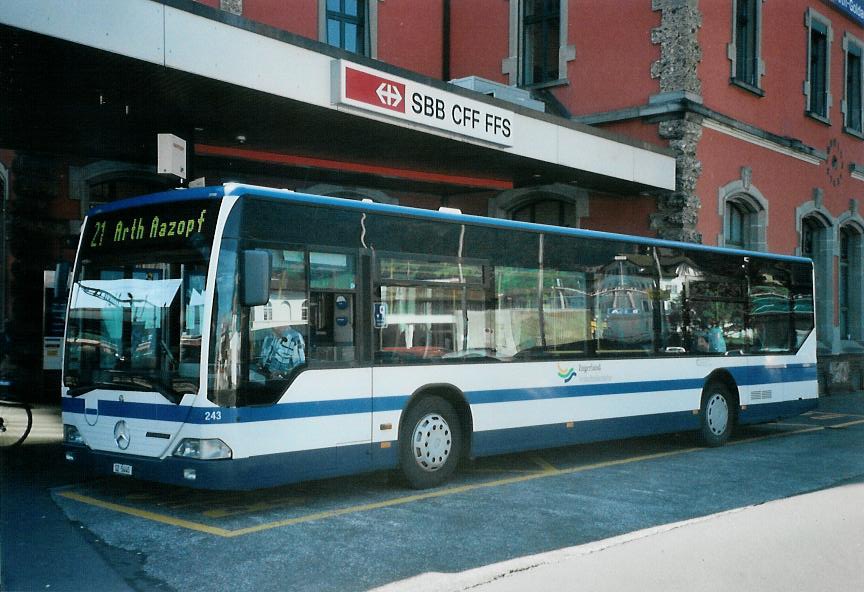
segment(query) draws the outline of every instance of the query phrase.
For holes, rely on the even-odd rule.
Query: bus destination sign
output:
[[[212,236],[218,207],[216,203],[208,201],[200,201],[183,204],[165,204],[159,208],[148,207],[125,211],[121,213],[110,212],[103,215],[96,214],[88,225],[84,241],[85,248],[102,251],[119,248],[148,248],[161,246],[172,247],[195,244],[199,245],[204,238],[208,244]]]

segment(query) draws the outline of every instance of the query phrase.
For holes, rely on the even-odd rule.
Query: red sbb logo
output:
[[[345,94],[346,98],[366,103],[371,105],[405,114],[405,100],[406,88],[405,84],[390,80],[371,74],[350,68],[345,68]]]

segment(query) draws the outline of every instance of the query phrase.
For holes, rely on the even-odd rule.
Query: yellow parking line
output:
[[[825,430],[825,426],[817,426],[785,432],[781,432],[733,441],[728,442],[727,445],[737,445],[782,437],[783,437],[808,433]]]
[[[108,502],[74,492],[68,491],[58,492],[60,496],[94,506],[170,525],[223,537],[232,537],[232,531],[202,524],[157,513]]]
[[[830,429],[835,429],[849,427],[855,425],[864,424],[864,419],[862,419],[839,424],[831,425],[826,427]]]
[[[83,503],[166,524],[226,538],[231,538],[268,530],[358,513],[496,487],[521,483],[549,477],[580,473],[605,468],[672,457],[705,449],[699,447],[690,447],[681,449],[571,467],[558,469],[547,463],[551,470],[544,467],[542,471],[484,482],[446,488],[370,503],[329,510],[233,530],[225,529],[100,500],[92,497],[69,491],[58,492],[60,496]],[[728,443],[734,445],[824,430],[824,425],[810,428],[750,438]],[[859,420],[839,427],[863,423],[864,420]]]
[[[810,417],[815,420],[821,421],[825,421],[844,417],[848,417],[848,415],[839,413],[817,412],[811,415]]]
[[[540,456],[532,456],[531,460],[541,468],[545,472],[558,472],[558,469],[553,465]]]
[[[641,456],[563,469],[547,470],[524,475],[479,483],[453,487],[373,503],[347,507],[334,510],[321,512],[284,520],[231,531],[231,537],[287,526],[389,507],[494,487],[526,482],[546,477],[577,473],[602,468],[643,461],[669,457],[701,449],[694,447],[685,449]]]

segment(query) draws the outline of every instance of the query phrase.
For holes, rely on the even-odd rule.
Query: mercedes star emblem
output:
[[[129,447],[131,439],[131,435],[125,421],[120,420],[114,427],[114,439],[117,445],[121,450],[125,450]]]

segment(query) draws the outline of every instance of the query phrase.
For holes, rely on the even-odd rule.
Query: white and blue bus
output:
[[[63,359],[62,407],[67,458],[96,472],[211,489],[247,489],[397,467],[412,487],[440,485],[464,458],[668,432],[694,431],[705,446],[723,445],[736,424],[764,422],[814,409],[818,399],[812,263],[807,259],[370,203],[228,183],[222,187],[171,191],[95,207],[85,220],[71,287]]]

